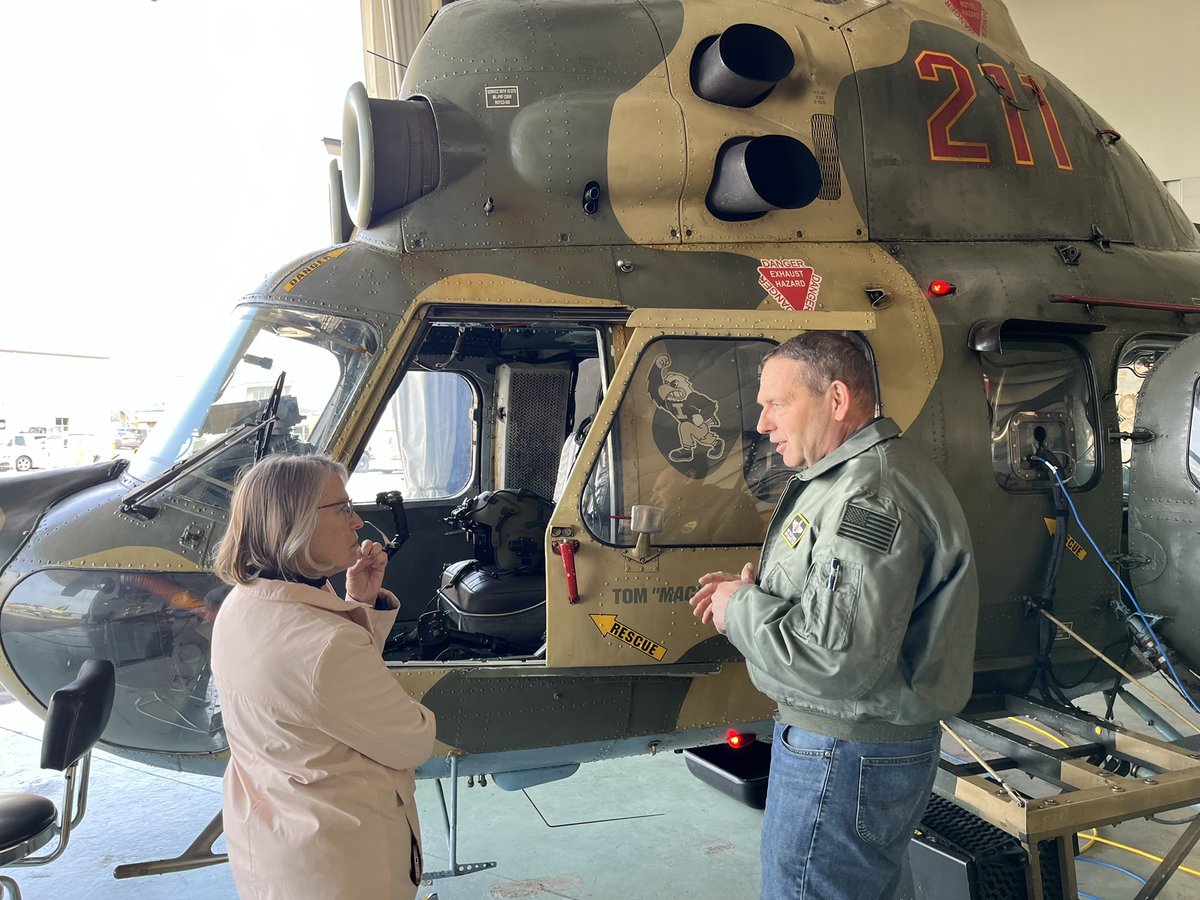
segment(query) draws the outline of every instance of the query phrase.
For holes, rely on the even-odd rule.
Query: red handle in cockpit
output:
[[[562,557],[567,586],[569,602],[574,605],[580,601],[575,564],[575,553],[580,545],[578,540],[557,540],[552,542],[552,551]]]

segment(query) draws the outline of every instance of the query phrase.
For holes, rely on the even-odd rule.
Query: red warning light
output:
[[[934,280],[929,286],[928,291],[931,296],[941,297],[950,295],[956,292],[956,287],[953,283],[943,280]]]
[[[755,735],[751,734],[742,734],[730,729],[727,734],[727,744],[732,748],[737,749],[748,745],[755,740]]]

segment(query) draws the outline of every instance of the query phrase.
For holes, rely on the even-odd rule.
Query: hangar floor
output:
[[[678,754],[593,763],[568,780],[529,789],[528,795],[460,784],[459,864],[496,859],[496,869],[434,883],[417,896],[442,900],[633,900],[754,898],[757,894],[759,814],[695,780]],[[151,769],[99,752],[94,761],[87,815],[61,859],[45,867],[14,871],[27,900],[58,900],[72,896],[94,900],[214,900],[236,897],[227,866],[116,882],[110,874],[116,864],[172,856],[186,847],[219,807],[221,787],[216,779]],[[41,722],[0,690],[0,790],[33,790],[57,798],[62,794],[59,775],[36,769]],[[1184,829],[1139,820],[1099,830],[1102,837],[1162,856]],[[1107,900],[1131,899],[1141,886],[1128,875],[1101,865],[1077,864],[1080,892]],[[418,788],[429,869],[447,868],[447,852],[435,785],[424,781]],[[1156,863],[1117,848],[1096,843],[1085,856],[1148,877]],[[1200,896],[1200,878],[1180,871],[1158,896],[1178,900]],[[1185,863],[1200,873],[1200,851],[1194,850]]]

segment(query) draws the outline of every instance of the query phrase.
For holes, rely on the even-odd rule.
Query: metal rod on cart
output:
[[[939,721],[940,726],[957,741],[960,745],[997,783],[1009,796],[1019,808],[1024,808],[1027,803],[1025,799],[1012,790],[993,768],[976,753],[973,748],[944,721]]]
[[[1165,707],[1165,709],[1195,732],[1200,735],[1200,728],[1170,706],[1168,702],[1153,690],[1140,682],[1133,675],[1113,661],[1100,650],[1076,633],[1072,628],[1045,609],[1037,610],[1051,621],[1065,633],[1080,643],[1116,671],[1132,683],[1136,683],[1144,690]]]

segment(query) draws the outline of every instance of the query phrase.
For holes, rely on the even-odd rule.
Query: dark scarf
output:
[[[312,579],[297,575],[283,575],[273,571],[265,570],[258,573],[258,577],[270,580],[277,580],[292,583],[298,583],[305,584],[320,589],[324,589],[329,579],[325,578]]]

